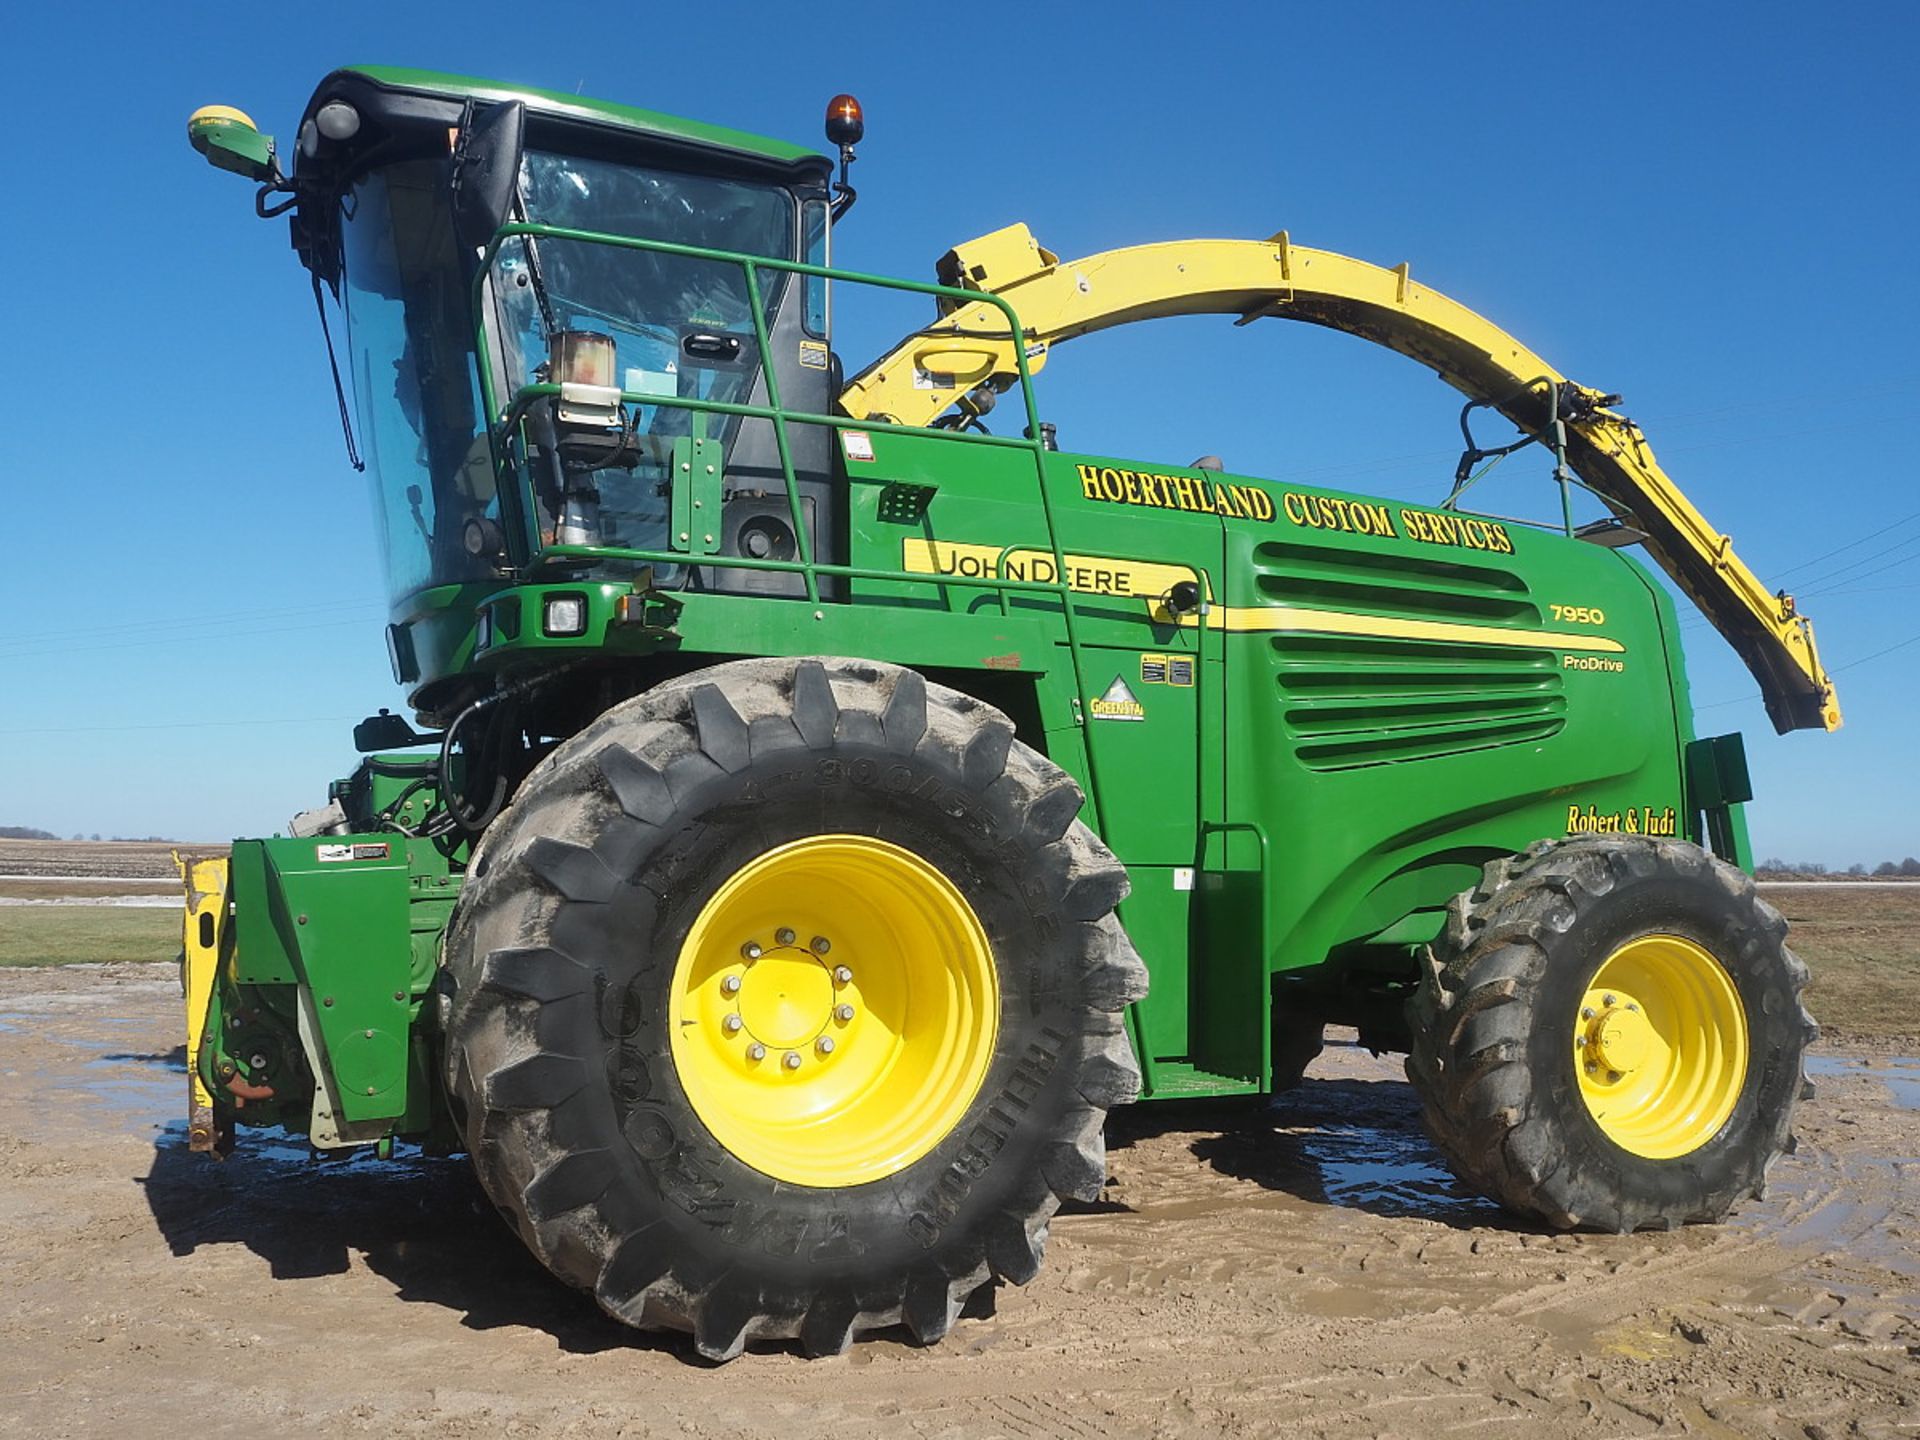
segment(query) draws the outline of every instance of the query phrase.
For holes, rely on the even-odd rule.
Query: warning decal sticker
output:
[[[320,844],[316,846],[316,859],[321,862],[347,862],[369,860],[383,860],[389,858],[391,848],[389,842],[360,842],[351,844]]]
[[[1166,684],[1190,688],[1194,682],[1193,660],[1190,656],[1148,653],[1141,656],[1141,679],[1143,684]]]

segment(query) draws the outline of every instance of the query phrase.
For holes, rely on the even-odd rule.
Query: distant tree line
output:
[[[39,828],[20,826],[0,826],[0,839],[57,841],[63,838],[52,832]],[[154,835],[139,837],[118,836],[104,837],[98,831],[90,834],[76,833],[67,838],[73,841],[101,841],[105,838],[115,842],[138,843],[166,843],[171,837]]]
[[[1765,859],[1756,868],[1756,875],[1761,879],[1834,876],[1857,878],[1920,878],[1920,858],[1908,857],[1899,861],[1886,860],[1871,868],[1859,862],[1840,870],[1830,869],[1827,865],[1815,862],[1788,862],[1778,858]]]

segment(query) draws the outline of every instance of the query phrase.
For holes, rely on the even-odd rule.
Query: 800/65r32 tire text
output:
[[[943,1336],[970,1294],[996,1277],[1022,1284],[1038,1270],[1049,1218],[1062,1197],[1092,1198],[1104,1182],[1103,1115],[1138,1092],[1121,1012],[1145,991],[1145,971],[1112,913],[1127,887],[1121,866],[1076,818],[1082,796],[1066,775],[1020,743],[999,711],[898,667],[850,659],[738,661],[682,678],[614,708],[547,758],[483,842],[448,935],[448,1082],[481,1182],[547,1266],[629,1324],[691,1331],[703,1356],[730,1359],[750,1337],[797,1337],[811,1353],[835,1353],[865,1330],[903,1323],[924,1343]]]

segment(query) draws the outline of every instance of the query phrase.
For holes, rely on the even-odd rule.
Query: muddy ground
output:
[[[679,1340],[626,1333],[547,1278],[486,1208],[460,1160],[309,1162],[302,1147],[256,1140],[223,1166],[184,1152],[177,984],[165,966],[0,970],[0,1435],[613,1435],[855,1440],[878,1436],[1671,1435],[1834,1437],[1913,1435],[1920,1416],[1920,1068],[1887,1052],[1823,1047],[1818,1099],[1803,1108],[1801,1150],[1778,1166],[1771,1195],[1722,1227],[1628,1237],[1559,1237],[1520,1228],[1449,1180],[1423,1139],[1397,1063],[1336,1047],[1277,1108],[1143,1109],[1117,1127],[1108,1200],[1059,1217],[1043,1275],[929,1351],[884,1337],[822,1362],[777,1347],[717,1368],[698,1363]]]

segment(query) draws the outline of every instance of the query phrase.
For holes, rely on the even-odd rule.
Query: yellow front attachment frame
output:
[[[228,858],[183,856],[177,850],[172,854],[186,890],[183,930],[182,980],[186,1013],[186,1046],[189,1095],[189,1147],[191,1151],[219,1153],[220,1127],[214,1112],[213,1096],[202,1079],[200,1062],[212,1003],[213,989],[230,913]]]

